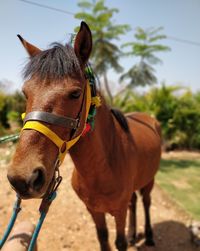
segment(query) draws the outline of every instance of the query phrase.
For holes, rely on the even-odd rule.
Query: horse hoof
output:
[[[153,239],[148,239],[145,241],[145,245],[148,246],[155,246],[155,243]]]
[[[128,246],[134,246],[136,243],[136,239],[132,238],[131,238],[129,239],[128,240]]]
[[[130,232],[127,236],[128,247],[129,246],[134,246],[135,245],[137,241],[136,240],[136,234],[131,234]]]

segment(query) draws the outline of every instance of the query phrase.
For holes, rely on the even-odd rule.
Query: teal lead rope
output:
[[[14,225],[17,218],[17,216],[21,209],[20,207],[21,201],[21,200],[17,195],[17,198],[13,208],[13,211],[10,221],[6,230],[4,233],[4,234],[1,240],[0,241],[0,249],[2,248],[8,237]]]
[[[40,215],[40,217],[38,221],[31,239],[28,249],[28,251],[34,251],[34,250],[39,233],[48,211],[51,204],[56,197],[57,193],[56,191],[62,180],[62,177],[60,176],[58,166],[59,168],[59,163],[57,160],[55,163],[55,176],[57,172],[57,175],[52,182],[52,187],[49,193],[50,194],[45,197],[44,197],[42,201],[39,209]],[[1,250],[6,241],[9,235],[12,230],[17,218],[18,214],[19,213],[21,209],[20,204],[21,206],[21,201],[20,197],[17,196],[17,198],[13,208],[13,210],[11,218],[6,230],[5,231],[1,240],[0,241],[0,248]],[[16,134],[14,135],[5,136],[1,138],[0,139],[0,144],[5,143],[11,141],[16,141],[19,137],[20,136]]]
[[[13,135],[9,135],[1,137],[0,138],[0,144],[1,144],[9,142],[16,142],[19,138],[19,134],[11,134]]]
[[[7,228],[4,233],[2,239],[0,241],[0,248],[1,250],[6,241],[10,233],[11,232],[17,218],[18,214],[19,213],[21,209],[20,204],[21,206],[21,199],[17,196],[16,202],[15,203],[13,209],[12,215],[9,223],[8,224]],[[0,144],[6,143],[11,141],[14,142],[17,140],[18,140],[19,136],[18,134],[15,134],[6,136],[0,138]]]
[[[40,217],[36,226],[29,245],[28,251],[33,251],[40,231],[43,223],[48,211],[51,204],[56,197],[57,195],[57,189],[60,184],[62,180],[62,178],[60,175],[58,167],[59,167],[59,163],[60,162],[56,161],[55,166],[55,176],[53,181],[52,179],[52,184],[50,184],[51,187],[49,193],[46,197],[44,197],[42,201],[39,209],[40,213]]]
[[[41,229],[43,223],[48,211],[49,207],[54,199],[55,199],[57,194],[56,191],[53,191],[51,195],[44,201],[42,201],[42,203],[40,207],[40,217],[38,221],[37,225],[32,236],[29,246],[28,251],[33,251],[37,240],[37,238]]]
[[[49,207],[54,199],[55,199],[57,194],[56,191],[53,191],[48,197],[48,198],[43,200],[40,207],[39,212],[40,210],[40,217],[36,226],[30,242],[28,249],[28,251],[33,251],[35,247],[37,239],[43,223],[47,214]],[[21,200],[17,195],[17,198],[13,208],[13,212],[9,223],[0,242],[0,248],[1,250],[6,241],[10,233],[11,232],[17,218],[18,214],[19,213],[21,209],[20,204],[21,206]]]

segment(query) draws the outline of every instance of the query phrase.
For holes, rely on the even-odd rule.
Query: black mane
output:
[[[122,128],[126,133],[129,133],[129,127],[126,117],[124,115],[121,111],[117,109],[111,108],[111,112],[114,116]]]
[[[43,51],[35,56],[30,58],[30,60],[24,68],[23,73],[25,79],[33,77],[31,76],[36,76],[42,79],[48,78],[49,80],[53,80],[62,79],[67,76],[73,77],[80,76],[81,76],[81,68],[78,59],[75,54],[74,50],[70,45],[66,45],[64,46],[58,43],[54,43],[52,48]]]

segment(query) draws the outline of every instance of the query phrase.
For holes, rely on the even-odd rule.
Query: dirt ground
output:
[[[58,196],[52,205],[50,209],[38,239],[38,251],[99,251],[94,225],[83,203],[78,198],[71,187],[70,181],[73,165],[68,155],[61,169],[63,180],[59,188]],[[167,194],[156,185],[152,195],[152,204],[151,211],[153,227],[156,245],[154,248],[147,248],[143,243],[144,240],[142,235],[144,222],[143,217],[143,208],[140,199],[138,205],[138,225],[139,239],[136,247],[129,247],[128,250],[153,251],[200,251],[200,248],[195,247],[190,240],[190,234],[187,226],[191,223],[191,218],[170,199]],[[6,165],[1,165],[0,194],[1,201],[0,206],[0,234],[2,234],[10,217],[12,209],[12,203],[14,203],[15,197],[14,191],[10,188],[6,178]],[[17,221],[28,220],[36,224],[40,200],[29,200],[22,203],[23,208]],[[110,242],[114,250],[116,250],[114,246],[115,234],[114,219],[109,215],[107,215],[110,237]],[[169,154],[163,157],[168,158]]]

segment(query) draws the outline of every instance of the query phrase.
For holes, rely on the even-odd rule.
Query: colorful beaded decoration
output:
[[[85,70],[85,75],[88,80],[89,80],[91,91],[91,96],[92,96],[91,100],[91,104],[89,112],[87,119],[86,125],[83,134],[83,136],[87,134],[87,132],[92,131],[94,128],[96,112],[97,106],[98,108],[101,104],[101,100],[99,96],[97,95],[96,84],[96,79],[95,79],[93,71],[90,65],[91,64],[87,64]]]
[[[85,71],[85,75],[88,80],[89,80],[91,91],[91,104],[85,127],[83,132],[82,136],[86,135],[86,134],[94,129],[95,119],[96,112],[96,108],[100,106],[101,104],[101,99],[97,94],[96,85],[96,81],[93,70],[92,69],[90,64],[88,62],[86,65]],[[73,45],[75,40],[76,36],[75,34],[71,34],[70,44]]]

